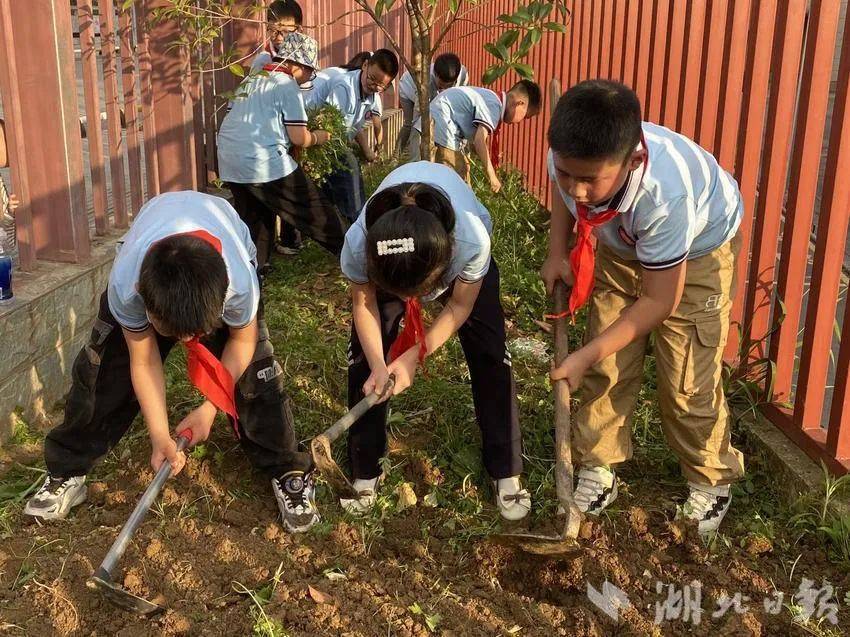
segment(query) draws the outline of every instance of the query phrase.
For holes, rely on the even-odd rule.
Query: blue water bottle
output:
[[[8,303],[13,299],[12,278],[12,268],[13,270],[12,258],[7,248],[6,242],[5,238],[0,238],[0,303]]]

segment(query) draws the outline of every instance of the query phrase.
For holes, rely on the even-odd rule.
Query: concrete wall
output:
[[[42,263],[32,272],[15,274],[13,284],[15,295],[13,303],[0,305],[0,342],[2,346],[0,357],[0,444],[8,438],[17,412],[30,424],[40,427],[51,425],[50,413],[67,392],[73,360],[89,335],[97,312],[99,296],[105,288],[114,255],[115,242],[119,234],[98,239],[93,246],[92,259],[85,264]]]

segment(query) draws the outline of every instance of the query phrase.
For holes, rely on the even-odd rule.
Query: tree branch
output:
[[[464,0],[458,0],[458,8],[454,13],[450,15],[446,22],[446,23],[436,39],[431,46],[431,52],[433,53],[437,51],[453,25],[461,14],[461,8],[463,5]]]
[[[367,13],[363,8],[357,8],[347,11],[329,22],[321,25],[302,25],[302,29],[315,30],[320,28],[324,26],[329,26],[334,24],[338,22],[344,18],[357,13]],[[351,26],[350,24],[345,26]]]
[[[395,37],[391,34],[387,28],[369,5],[367,0],[354,0],[355,3],[362,8],[362,10],[368,14],[376,25],[384,34],[397,53],[400,59],[407,68],[411,67],[401,47],[398,43]]]

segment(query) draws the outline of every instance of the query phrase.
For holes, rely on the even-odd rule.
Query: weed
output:
[[[409,609],[413,615],[422,617],[426,625],[431,632],[435,632],[441,620],[441,615],[438,613],[429,613],[425,610],[422,607],[418,602],[415,602],[407,608]]]
[[[44,478],[44,469],[36,467],[28,467],[16,463],[8,472],[3,475],[0,484],[0,537],[6,538],[13,533],[13,520],[23,501],[38,488]]]
[[[800,539],[808,534],[818,537],[827,549],[828,554],[833,561],[850,564],[850,514],[839,505],[841,496],[850,490],[850,474],[836,478],[830,475],[826,467],[822,465],[824,477],[823,489],[817,501],[811,496],[802,499],[800,506],[804,509],[792,517],[788,525],[799,534]]]
[[[255,590],[249,588],[240,582],[232,582],[232,588],[236,593],[248,596],[252,603],[250,611],[253,619],[253,635],[260,637],[285,637],[287,634],[282,624],[277,620],[268,616],[264,607],[269,603],[276,588],[279,584],[283,573],[283,562],[280,562],[271,580],[265,585]]]

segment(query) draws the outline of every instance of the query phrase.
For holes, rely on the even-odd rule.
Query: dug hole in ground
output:
[[[167,612],[152,620],[139,619],[107,604],[84,586],[153,475],[149,467],[149,444],[141,420],[90,476],[90,499],[63,522],[38,525],[20,514],[27,493],[42,481],[42,435],[21,424],[3,452],[0,492],[0,631],[13,635],[570,635],[840,635],[850,633],[850,520],[843,521],[819,493],[789,507],[781,502],[775,480],[758,457],[748,453],[748,478],[735,487],[733,503],[720,535],[709,547],[672,518],[687,489],[659,431],[651,357],[635,420],[635,456],[619,473],[624,483],[618,501],[603,517],[582,527],[583,556],[564,562],[525,555],[486,540],[501,527],[479,456],[479,440],[462,352],[455,338],[392,406],[387,481],[375,512],[362,519],[345,516],[327,489],[318,490],[323,522],[303,536],[283,533],[268,482],[254,474],[225,422],[217,422],[211,440],[194,450],[183,474],[171,481],[127,551],[116,578],[131,592],[167,605]],[[500,267],[524,432],[526,479],[534,498],[533,526],[545,529],[556,507],[552,467],[553,410],[548,376],[549,338],[536,323],[548,309],[537,273],[546,251],[547,216],[521,187],[519,174],[506,177],[504,195],[490,195],[479,170],[473,181],[495,221],[494,251]],[[299,257],[277,260],[266,284],[266,316],[293,403],[297,431],[305,440],[320,432],[345,411],[346,355],[350,316],[346,284],[334,260],[311,244]],[[168,361],[170,421],[177,423],[200,399],[186,382],[184,361],[178,351]],[[390,166],[378,166],[367,175],[373,188]],[[571,333],[571,348],[579,346],[581,326]],[[342,466],[344,442],[334,447]]]

